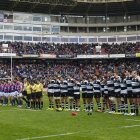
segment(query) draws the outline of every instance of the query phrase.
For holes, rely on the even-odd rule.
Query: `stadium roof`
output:
[[[0,10],[14,11],[27,12],[39,13],[58,14],[62,14],[89,15],[94,15],[92,16],[100,15],[100,16],[108,14],[109,15],[115,15],[134,14],[140,14],[140,0],[1,0],[0,5]]]

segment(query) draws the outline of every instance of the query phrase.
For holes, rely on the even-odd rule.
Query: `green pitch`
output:
[[[98,113],[94,112],[93,115],[89,116],[84,112],[78,112],[78,116],[71,116],[71,112],[64,112],[48,111],[46,110],[47,106],[48,105],[46,105],[43,110],[39,111],[29,110],[23,108],[11,107],[0,107],[0,140],[47,140],[45,139],[52,140],[140,140],[140,117],[136,117],[117,115],[102,113]]]

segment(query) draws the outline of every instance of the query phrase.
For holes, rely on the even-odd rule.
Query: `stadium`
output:
[[[1,0],[0,3],[0,140],[62,140],[131,140],[140,140],[140,112],[139,114],[140,104],[140,0]]]

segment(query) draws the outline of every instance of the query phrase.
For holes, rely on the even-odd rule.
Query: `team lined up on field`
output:
[[[53,80],[51,80],[48,86],[49,108],[47,109],[52,110],[54,107],[54,103],[58,110],[64,109],[65,110],[73,110],[80,111],[80,91],[82,92],[83,106],[86,111],[92,112],[94,107],[93,106],[93,97],[95,98],[98,108],[98,112],[107,111],[113,113],[119,114],[132,115],[138,115],[138,111],[140,100],[139,101],[140,95],[140,77],[138,76],[136,71],[134,71],[130,74],[131,73],[127,71],[125,72],[125,76],[126,77],[122,78],[117,74],[108,72],[107,75],[99,79],[95,76],[87,81],[88,80],[84,80],[81,82],[75,81],[74,79],[70,78],[66,80],[65,80],[60,77],[57,78]],[[130,113],[128,110],[128,103],[130,103]],[[102,105],[101,102],[101,96],[103,99]],[[113,100],[115,99],[116,101]],[[116,103],[117,100],[117,105]]]
[[[22,107],[24,100],[26,103],[26,107],[29,108],[35,108],[39,109],[43,108],[42,94],[43,90],[43,86],[40,82],[39,80],[33,81],[24,79],[24,84],[18,80],[16,78],[13,82],[5,80],[1,81],[0,86],[0,104],[4,106],[9,105],[13,106],[18,105],[20,107]]]
[[[84,110],[92,112],[94,107],[93,98],[94,97],[96,101],[98,107],[98,111],[102,112],[103,111],[116,112],[119,114],[123,113],[126,115],[138,115],[138,111],[140,100],[140,77],[138,76],[136,71],[134,71],[130,74],[127,70],[125,73],[125,77],[121,77],[115,73],[108,72],[106,76],[104,76],[100,79],[95,76],[88,80],[83,80],[81,83],[75,80],[70,77],[65,80],[60,77],[57,77],[50,81],[48,85],[48,89],[47,93],[49,100],[49,107],[48,109],[52,110],[55,108],[58,110],[73,110],[80,111],[81,104],[80,103],[80,93],[82,90],[82,96],[83,102],[82,102]],[[25,100],[27,108],[39,109],[43,108],[42,94],[43,90],[43,86],[39,80],[25,80],[23,85],[21,81],[15,80],[12,82],[5,81],[1,81],[0,86],[0,103],[4,106],[8,104],[13,105],[17,104],[18,106],[22,106]],[[128,112],[128,100],[130,104],[130,112]],[[115,98],[117,101],[117,105],[114,100],[111,100]],[[104,100],[101,104],[101,97]]]

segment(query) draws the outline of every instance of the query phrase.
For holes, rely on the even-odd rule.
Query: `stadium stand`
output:
[[[49,43],[34,43],[16,42],[8,42],[9,46],[9,48],[12,48],[12,51],[18,55],[20,56],[24,54],[39,54],[37,55],[43,54],[47,54],[64,55],[70,55],[74,56],[83,54],[90,55],[96,54],[96,46],[99,44],[88,44],[68,43],[63,44]],[[122,44],[112,43],[113,44],[104,43],[100,45],[101,47],[101,54],[132,54],[139,53],[140,51],[140,43],[138,42],[136,43],[120,43]],[[3,50],[1,49],[0,51],[2,52]],[[1,46],[2,48],[2,45]]]
[[[115,92],[115,87],[119,89],[118,93],[120,98],[121,89],[120,88],[122,83],[126,89],[126,84],[124,80],[131,80],[131,86],[138,91],[137,86],[139,82],[140,66],[139,62],[140,52],[140,4],[138,0],[132,1],[133,0],[117,1],[91,1],[61,0],[62,1],[54,0],[39,0],[35,1],[31,0],[8,0],[3,2],[3,5],[0,4],[0,9],[5,10],[0,12],[0,64],[1,94],[1,104],[8,105],[7,101],[10,93],[10,98],[20,98],[19,103],[21,106],[21,99],[26,100],[26,105],[30,108],[29,102],[37,100],[37,108],[40,103],[43,107],[42,100],[43,86],[48,89],[48,85],[53,83],[55,87],[53,87],[56,104],[56,108],[58,109],[58,103],[63,103],[65,94],[57,100],[58,93],[60,97],[60,88],[64,92],[69,91],[65,89],[66,87],[67,81],[74,80],[73,92],[79,95],[74,97],[77,107],[76,111],[79,111],[80,86],[83,85],[82,81],[85,81],[89,93],[93,93],[93,88],[95,93],[103,92],[100,90],[101,84],[106,84],[106,86],[111,86],[107,84],[111,82],[113,87],[108,87],[108,92],[112,88],[114,88],[114,93],[108,93],[109,97],[119,96]],[[15,84],[16,97],[11,91],[7,91],[14,86],[11,84]],[[98,99],[96,101],[99,109],[101,112],[101,105]],[[31,95],[35,92],[39,93],[37,99],[35,96],[31,97]],[[135,109],[137,109],[137,100],[135,100]],[[110,105],[110,111],[114,111],[114,108]],[[130,72],[132,77],[125,76]],[[22,98],[28,92],[26,99]],[[138,99],[140,95],[136,93]],[[49,102],[51,100],[48,93]],[[12,5],[10,8],[6,5]],[[99,96],[94,95],[96,99]],[[3,47],[4,43],[7,47]],[[14,83],[10,83],[10,79]],[[100,84],[99,80],[102,82],[106,81]],[[92,104],[92,112],[93,110],[93,102]],[[38,88],[34,89],[36,85]],[[68,103],[66,103],[66,104],[68,108]]]

